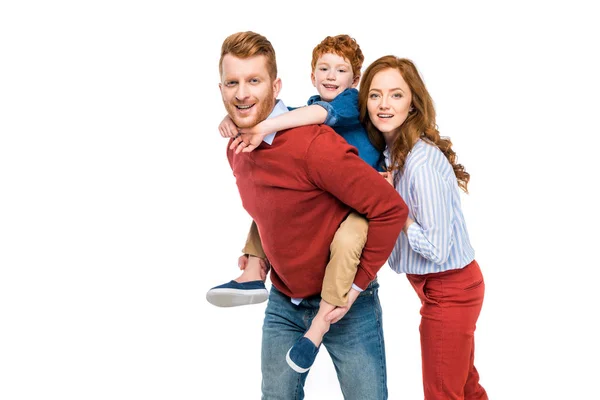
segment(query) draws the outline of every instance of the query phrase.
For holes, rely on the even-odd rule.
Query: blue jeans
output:
[[[387,400],[386,362],[382,324],[382,313],[378,295],[379,285],[375,279],[358,297],[349,311],[342,320],[332,325],[328,333],[324,336],[323,343],[333,361],[344,398],[348,400]],[[294,343],[305,334],[319,308],[320,296],[307,297],[297,306],[292,303],[289,298],[272,286],[265,314],[262,341],[262,400],[304,400],[304,384],[309,372],[300,374],[292,370],[287,364],[285,358],[287,352]]]

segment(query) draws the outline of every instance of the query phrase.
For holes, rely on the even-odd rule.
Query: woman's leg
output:
[[[478,264],[474,261],[462,269],[424,275],[406,275],[422,302],[420,328],[422,355],[423,381],[425,399],[462,400],[488,399],[487,394],[479,382],[479,377],[474,365],[474,333],[484,298],[485,285]]]

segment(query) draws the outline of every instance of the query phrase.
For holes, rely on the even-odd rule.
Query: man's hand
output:
[[[325,321],[329,322],[329,323],[333,324],[337,322],[343,318],[349,310],[356,299],[359,295],[361,293],[352,287],[348,295],[348,304],[343,307],[338,307],[336,308],[325,316]]]
[[[270,264],[268,260],[253,256],[250,256],[245,254],[241,256],[240,256],[238,260],[238,266],[241,270],[245,270],[248,264],[248,257],[252,257],[258,259],[260,266],[260,275],[262,280],[264,281],[270,268]]]
[[[228,115],[226,115],[220,124],[218,129],[222,137],[227,138],[231,137],[235,137],[238,133],[238,129],[237,127]]]

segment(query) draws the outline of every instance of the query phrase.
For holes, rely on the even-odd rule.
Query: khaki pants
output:
[[[321,297],[330,304],[344,307],[347,303],[347,296],[354,280],[362,251],[367,239],[368,227],[368,221],[358,213],[352,212],[340,225],[330,246],[330,260],[326,268],[322,289]],[[249,232],[245,247],[242,251],[247,254],[266,259],[262,246],[259,233],[256,224],[253,222]]]

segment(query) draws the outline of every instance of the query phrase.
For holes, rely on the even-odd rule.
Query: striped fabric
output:
[[[409,217],[415,221],[408,229],[408,234],[401,233],[388,260],[390,267],[398,273],[417,274],[425,274],[463,268],[474,260],[474,250],[470,243],[462,211],[458,184],[452,167],[443,154],[438,148],[420,139],[408,155],[403,172],[396,178],[396,189],[409,207]],[[388,148],[384,153],[387,165],[390,163]]]

